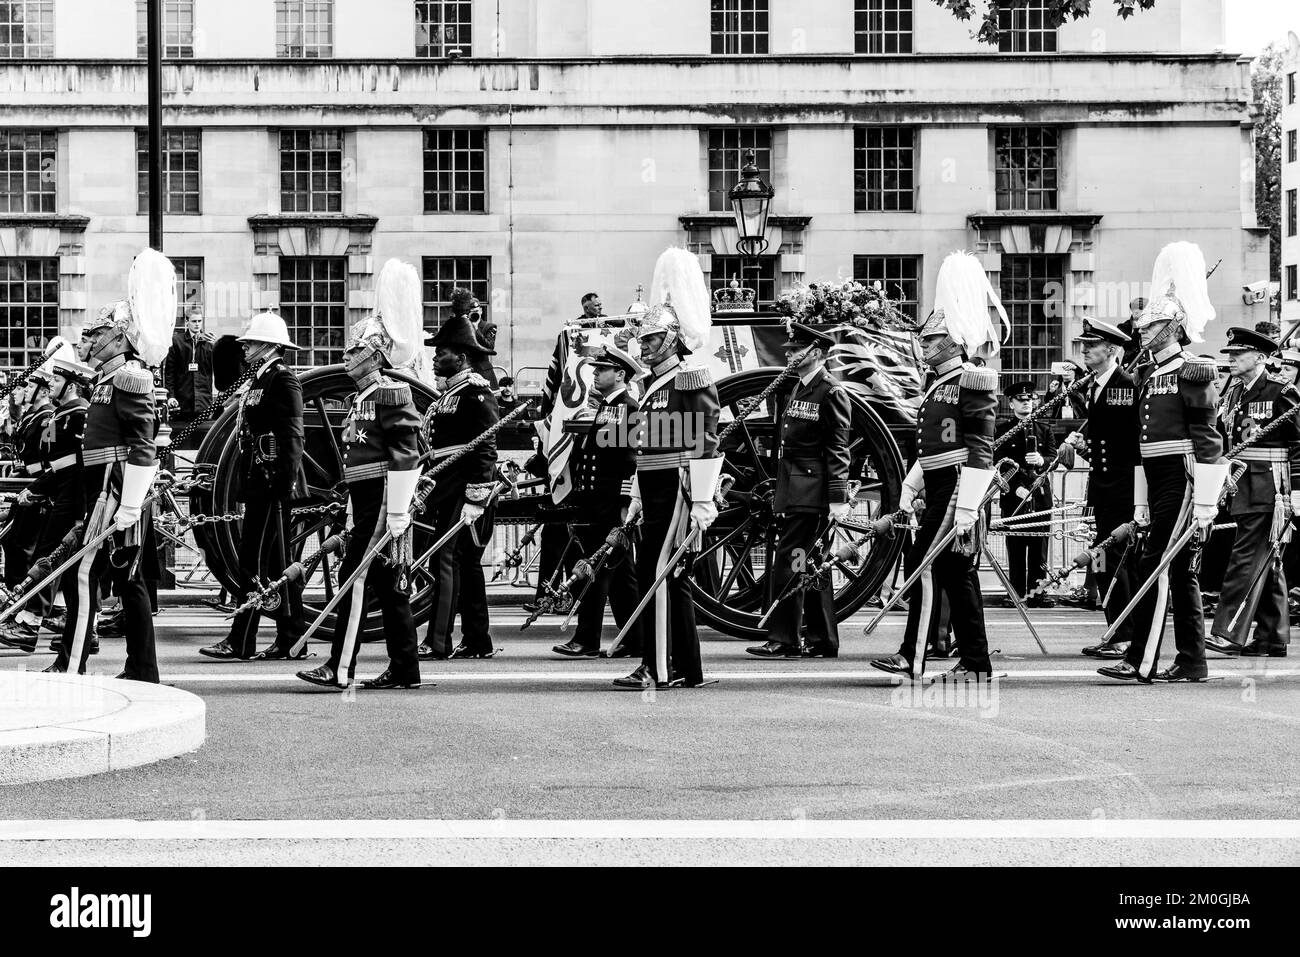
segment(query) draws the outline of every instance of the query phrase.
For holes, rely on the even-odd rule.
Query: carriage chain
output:
[[[175,533],[182,533],[192,528],[204,525],[217,524],[238,521],[243,518],[242,512],[236,512],[217,515],[205,515],[201,514],[185,516],[179,516],[174,522],[168,523]]]
[[[346,510],[346,504],[338,502],[333,502],[317,506],[307,506],[291,510],[291,517],[295,519],[310,517],[315,515],[332,514]]]

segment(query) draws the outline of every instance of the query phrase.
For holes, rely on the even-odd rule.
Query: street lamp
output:
[[[766,230],[774,189],[762,179],[755,163],[755,151],[749,150],[746,154],[746,162],[740,173],[741,178],[729,191],[728,198],[735,217],[739,238],[736,245],[739,252],[747,259],[755,259],[767,249]]]

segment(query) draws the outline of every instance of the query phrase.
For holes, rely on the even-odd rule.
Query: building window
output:
[[[859,54],[907,54],[913,52],[913,0],[855,0],[855,52]]]
[[[1003,255],[1000,294],[1010,322],[1010,339],[1001,354],[1003,381],[1010,382],[1019,379],[1034,379],[1040,390],[1045,388],[1051,363],[1063,359],[1063,319],[1061,315],[1061,297],[1064,286],[1065,257],[1040,255]]]
[[[294,360],[297,366],[314,367],[342,362],[346,333],[346,257],[282,257],[280,261],[280,314],[284,319],[290,336],[298,347]]]
[[[1293,189],[1286,192],[1286,219],[1287,237],[1293,237],[1297,235],[1297,190]]]
[[[729,55],[764,54],[769,53],[769,0],[711,0],[711,49],[713,54]]]
[[[1288,265],[1286,268],[1287,286],[1286,298],[1289,300],[1297,300],[1300,296],[1300,290],[1298,290],[1298,270],[1296,265]]]
[[[0,59],[52,58],[54,54],[53,44],[54,0],[0,0]]]
[[[46,347],[50,339],[59,333],[59,260],[55,258],[0,258],[0,343],[4,343],[0,355],[0,365],[9,368],[27,367]]]
[[[730,127],[710,130],[708,142],[709,205],[711,211],[731,212],[728,192],[738,181],[748,151],[754,150],[756,164],[763,179],[769,183],[773,183],[772,166],[772,133],[771,129],[752,127]]]
[[[486,212],[486,131],[481,129],[443,129],[426,130],[424,138],[424,208],[426,213]]]
[[[914,211],[915,130],[909,127],[888,126],[855,129],[855,211],[881,212]]]
[[[1293,163],[1297,161],[1297,130],[1292,130],[1287,132],[1287,163]]]
[[[327,58],[333,56],[333,0],[276,0],[276,56],[281,57],[314,58]]]
[[[204,303],[204,289],[203,285],[204,259],[200,257],[170,257],[175,268],[177,279],[177,327],[183,325],[184,318],[194,309],[202,310]]]
[[[418,0],[415,4],[416,26],[416,56],[422,58],[442,58],[452,51],[458,51],[462,55],[469,55],[472,51],[472,3],[465,0]]]
[[[899,310],[915,321],[919,320],[920,308],[920,298],[921,256],[858,255],[854,257],[853,279],[866,285],[881,283],[886,297],[896,304]]]
[[[1057,52],[1057,31],[1055,27],[1048,25],[1046,15],[1048,0],[1001,0],[998,12],[999,48],[1001,52],[1022,53]]]
[[[756,309],[772,308],[777,298],[777,256],[764,256],[752,261],[737,255],[712,255],[709,280],[711,295],[719,290],[728,288],[733,279],[739,281],[741,286],[755,291],[757,299]]]
[[[201,211],[201,131],[197,129],[184,129],[168,128],[163,131],[162,165],[163,169],[163,188],[166,199],[164,212],[169,215],[198,215]],[[149,214],[148,130],[137,130],[138,215]]]
[[[1296,103],[1296,73],[1292,72],[1287,75],[1287,99],[1288,105]]]
[[[194,0],[163,0],[163,58],[177,59],[178,58],[194,58]],[[137,0],[137,55],[142,58],[147,57],[148,43],[147,0]]]
[[[341,130],[285,130],[280,133],[281,178],[281,212],[340,212],[342,208],[342,167],[343,135]]]
[[[1048,127],[1001,127],[996,129],[996,184],[997,206],[998,210],[1054,210],[1058,208],[1058,168],[1059,154],[1058,131]]]
[[[437,328],[448,316],[453,290],[458,287],[468,289],[481,305],[483,317],[487,318],[489,312],[491,263],[490,257],[425,257],[422,261],[424,313],[426,328]]]
[[[0,130],[0,213],[52,213],[56,211],[57,160],[57,138],[54,131]]]

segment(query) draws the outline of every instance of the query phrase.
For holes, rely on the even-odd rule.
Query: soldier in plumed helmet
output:
[[[1237,527],[1207,648],[1225,655],[1285,657],[1289,636],[1286,574],[1275,566],[1274,555],[1283,553],[1300,493],[1300,433],[1293,418],[1269,432],[1238,455],[1246,467],[1229,499],[1229,513]],[[1277,344],[1266,335],[1243,328],[1231,328],[1223,352],[1229,356],[1232,373],[1221,408],[1220,427],[1224,444],[1229,447],[1249,439],[1300,401],[1296,388],[1267,373],[1264,361],[1278,352]]]
[[[306,493],[302,463],[304,436],[302,387],[297,376],[285,361],[286,350],[296,348],[282,317],[270,312],[254,315],[241,339],[247,364],[255,373],[239,402],[237,418],[239,497],[245,504],[240,534],[237,603],[241,603],[267,581],[276,578],[289,563],[290,501]],[[302,602],[303,582],[297,578],[281,587],[269,612],[276,622],[276,640],[260,653],[256,648],[261,609],[241,610],[235,617],[228,637],[212,647],[200,649],[202,655],[224,661],[288,659],[305,629]]]
[[[128,299],[104,308],[81,330],[80,358],[96,369],[85,423],[81,481],[87,512],[81,540],[86,542],[111,525],[118,531],[106,546],[87,554],[64,574],[63,587],[68,614],[59,655],[47,671],[83,673],[103,576],[114,578],[124,611],[124,631],[127,654],[124,669],[118,677],[156,683],[158,677],[151,599],[140,568],[140,546],[150,533],[150,516],[144,505],[158,470],[156,436],[158,420],[154,405],[154,369],[163,361],[170,343],[176,315],[175,268],[167,258],[149,248],[137,255],[128,275]]]
[[[630,517],[642,516],[642,536],[637,555],[638,587],[644,601],[662,574],[667,574],[640,619],[644,652],[641,665],[628,676],[614,681],[618,688],[693,687],[705,685],[689,581],[666,566],[679,547],[697,535],[701,537],[717,517],[715,498],[723,461],[717,449],[719,406],[717,391],[708,366],[685,361],[708,343],[711,318],[708,291],[697,257],[684,249],[669,248],[657,260],[652,286],[652,303],[637,334],[643,364],[650,368],[639,409],[640,441],[629,509]]]
[[[836,341],[822,329],[791,321],[784,348],[791,354],[810,348],[795,372],[795,382],[785,403],[780,422],[777,479],[772,510],[781,517],[781,528],[770,574],[770,598],[779,598],[829,530],[830,520],[840,521],[848,516],[851,505],[849,496],[851,407],[848,392],[825,368],[826,358]],[[838,658],[839,638],[832,591],[828,589],[801,590],[782,601],[768,620],[769,640],[746,651],[762,658],[811,657]],[[801,622],[807,634],[801,637]]]
[[[381,269],[376,296],[376,311],[354,327],[344,353],[344,366],[356,385],[344,423],[344,482],[347,486],[351,533],[339,571],[340,583],[350,576],[387,533],[393,537],[388,550],[374,558],[339,602],[330,656],[323,666],[297,673],[306,682],[335,690],[349,687],[353,678],[369,587],[380,607],[389,662],[381,676],[361,683],[366,690],[414,689],[421,684],[415,627],[407,592],[399,586],[396,557],[410,554],[411,507],[420,477],[418,440],[420,420],[409,384],[384,375],[386,371],[413,366],[421,350],[422,322],[419,278],[412,265],[391,259]]]
[[[1216,315],[1208,293],[1204,256],[1196,245],[1181,241],[1162,248],[1154,266],[1149,305],[1133,325],[1153,363],[1137,378],[1139,446],[1142,462],[1134,471],[1134,521],[1150,528],[1135,571],[1134,583],[1139,587],[1157,574],[1168,549],[1191,524],[1206,536],[1218,511],[1218,499],[1229,470],[1215,423],[1217,401],[1215,364],[1185,351],[1185,342],[1202,342],[1204,327]],[[1131,642],[1123,660],[1098,670],[1102,675],[1126,681],[1199,682],[1207,677],[1201,596],[1190,542],[1171,559],[1133,612]],[[1177,656],[1172,666],[1157,672],[1165,628],[1166,612],[1172,605]]]
[[[992,449],[995,423],[997,372],[965,361],[983,347],[996,351],[1000,337],[989,318],[989,303],[995,305],[1005,324],[1006,315],[977,258],[960,251],[947,256],[939,271],[935,309],[917,333],[932,379],[922,399],[917,421],[917,458],[903,484],[899,507],[905,511],[917,510],[924,496],[919,529],[904,562],[908,573],[919,566],[935,541],[955,526],[959,537],[924,571],[908,595],[908,617],[902,645],[896,654],[870,662],[877,669],[915,679],[923,674],[927,644],[936,638],[941,614],[940,590],[946,593],[960,661],[945,675],[959,680],[992,676],[976,560],[980,552],[981,504],[994,477]]]
[[[419,650],[423,660],[493,658],[495,650],[489,628],[486,583],[481,564],[482,554],[491,536],[496,465],[496,442],[492,438],[480,444],[438,476],[438,484],[430,498],[428,513],[439,538],[463,518],[468,524],[433,559],[434,585],[430,599],[433,611],[426,637]],[[444,380],[444,389],[426,414],[433,467],[460,451],[499,421],[498,407],[489,382],[473,370],[475,364],[495,353],[479,340],[467,315],[453,315],[427,340],[435,349],[434,372]],[[452,638],[457,613],[461,620],[462,641],[453,647]]]

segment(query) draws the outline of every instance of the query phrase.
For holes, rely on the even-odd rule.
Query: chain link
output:
[[[240,512],[217,515],[199,515],[179,516],[173,523],[168,523],[175,533],[182,533],[190,529],[204,525],[232,522],[241,520],[244,515]]]
[[[346,505],[342,503],[334,502],[316,506],[307,506],[293,509],[290,516],[295,519],[303,518],[318,515],[338,513],[346,510]]]

